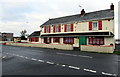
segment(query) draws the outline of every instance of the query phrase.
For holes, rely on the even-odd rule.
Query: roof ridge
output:
[[[48,19],[51,20],[62,18],[74,16],[81,15],[79,14],[75,14],[73,15],[63,16],[54,18]],[[98,12],[102,11],[111,10],[109,9],[105,9],[103,10],[99,10],[90,12],[84,13],[86,14]]]
[[[110,17],[114,16],[114,10],[112,13],[110,9],[103,9],[105,10],[101,10],[90,12],[85,13],[85,14],[86,15],[82,16],[79,14],[70,15],[66,16],[59,17],[50,19],[41,25],[41,26],[48,25],[53,24],[51,25],[56,24],[63,23],[75,21],[79,21],[86,20],[84,21],[94,19],[99,19],[103,18]]]

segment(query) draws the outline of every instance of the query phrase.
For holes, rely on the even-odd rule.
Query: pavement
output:
[[[87,75],[91,76],[98,75],[96,76],[103,75],[100,77],[105,76],[117,76],[120,69],[119,67],[120,57],[119,55],[111,54],[90,53],[88,52],[74,51],[76,50],[70,51],[60,50],[52,49],[36,48],[26,47],[8,46],[2,46],[2,54],[3,52],[2,59],[2,73],[3,77],[5,75]]]

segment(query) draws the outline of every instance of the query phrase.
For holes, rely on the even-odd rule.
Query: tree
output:
[[[19,33],[21,33],[21,40],[26,40],[26,36],[25,38],[27,31],[25,30],[23,30]]]

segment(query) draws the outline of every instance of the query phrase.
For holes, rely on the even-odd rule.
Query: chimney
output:
[[[110,8],[112,10],[114,10],[114,6],[112,2]]]
[[[84,9],[82,9],[81,14],[82,15],[86,14],[85,13]]]

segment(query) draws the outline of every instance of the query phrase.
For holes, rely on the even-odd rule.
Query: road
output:
[[[50,49],[36,48],[26,47],[8,46],[2,46],[2,51],[3,55],[2,63],[3,67],[2,72],[3,75],[96,75],[117,76],[118,74],[118,65],[120,61],[120,58],[118,61],[118,59],[120,56],[112,54],[106,54],[92,53],[76,51],[68,51],[62,50]]]

